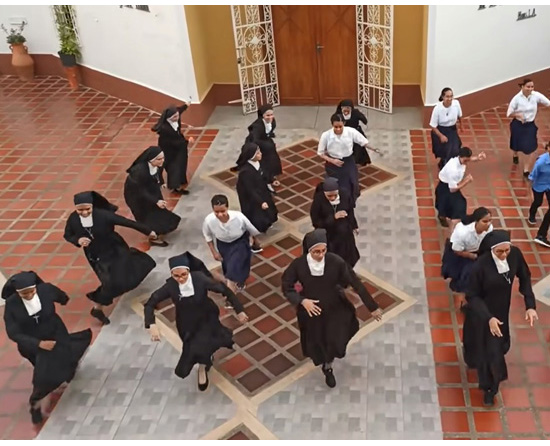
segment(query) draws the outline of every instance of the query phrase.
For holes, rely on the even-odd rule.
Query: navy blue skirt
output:
[[[357,167],[354,156],[353,154],[341,160],[344,162],[343,166],[339,167],[326,162],[325,169],[327,176],[337,178],[340,186],[347,189],[350,193],[355,203],[360,194],[359,176]]]
[[[249,233],[245,232],[240,238],[232,242],[228,243],[217,240],[217,248],[223,259],[222,262],[222,268],[225,278],[239,284],[243,284],[249,276],[251,265],[251,258],[252,254],[250,246]]]
[[[444,279],[450,278],[451,280],[449,285],[452,291],[459,293],[465,293],[468,287],[469,279],[471,270],[476,260],[474,260],[457,255],[452,249],[452,245],[449,239],[447,240],[442,260],[441,274]]]
[[[435,191],[435,206],[438,211],[440,217],[445,217],[454,220],[462,219],[466,215],[467,207],[467,203],[465,198],[459,190],[455,192],[451,192],[447,183],[445,183],[440,181]]]
[[[521,152],[525,154],[530,154],[536,151],[538,145],[537,138],[537,134],[538,128],[534,122],[529,122],[523,123],[517,119],[513,119],[510,124],[510,149],[516,152]]]
[[[440,167],[443,167],[447,161],[454,157],[458,156],[458,152],[462,144],[461,140],[458,134],[456,125],[447,127],[439,126],[436,128],[449,139],[447,143],[442,143],[437,135],[432,130],[431,134],[432,146],[432,151],[435,157],[436,158],[441,158]]]

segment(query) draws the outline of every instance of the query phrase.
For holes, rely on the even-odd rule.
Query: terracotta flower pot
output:
[[[78,74],[79,74],[77,65],[72,67],[64,67],[65,72],[71,89],[73,90],[77,90],[79,89],[79,85]]]
[[[32,81],[34,77],[34,62],[32,58],[28,53],[28,48],[23,44],[13,44],[9,46],[12,51],[12,64],[17,74],[22,81]]]

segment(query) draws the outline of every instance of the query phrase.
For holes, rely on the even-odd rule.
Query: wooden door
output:
[[[272,10],[278,78],[281,103],[289,105],[337,104],[341,100],[347,98],[357,101],[357,76],[356,29],[355,6],[285,6],[273,5]]]
[[[319,93],[317,69],[317,56],[315,50],[315,25],[309,6],[272,5],[272,12],[277,69],[281,102],[288,105],[309,104],[319,104]]]
[[[320,104],[336,104],[343,99],[353,99],[357,104],[357,59],[356,26],[355,6],[345,5],[343,6],[328,6],[312,7],[316,16],[317,32],[317,38],[320,46],[317,57],[318,65],[319,89]]]

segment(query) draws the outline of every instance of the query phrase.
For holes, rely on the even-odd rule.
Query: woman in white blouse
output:
[[[444,279],[451,279],[449,285],[452,291],[456,293],[460,296],[460,302],[464,303],[464,296],[468,285],[468,281],[471,268],[477,258],[477,252],[482,241],[487,234],[494,229],[491,223],[492,217],[491,212],[484,207],[479,207],[471,214],[464,217],[455,227],[449,240],[447,241],[442,260],[441,274]]]
[[[439,103],[434,106],[430,121],[432,145],[432,150],[435,157],[439,161],[438,165],[440,169],[445,165],[448,160],[458,155],[458,151],[462,144],[457,129],[457,123],[461,126],[462,111],[459,101],[453,98],[453,93],[452,89],[447,87],[443,89],[439,98]]]
[[[527,178],[533,164],[537,147],[537,127],[535,123],[535,118],[537,113],[538,103],[550,108],[550,100],[539,92],[534,91],[534,83],[531,79],[525,78],[519,85],[521,89],[511,100],[507,111],[507,117],[513,118],[510,124],[510,147],[513,152],[513,164],[519,164],[518,152],[524,153],[523,162],[523,174]]]
[[[355,161],[353,151],[354,143],[380,154],[378,149],[371,147],[368,142],[367,138],[355,129],[350,127],[345,127],[345,121],[343,116],[335,113],[331,118],[332,129],[325,131],[321,136],[318,147],[318,154],[326,163],[325,168],[327,176],[337,178],[341,186],[350,192],[355,203],[360,194],[360,189],[358,177],[358,170]]]
[[[473,181],[472,175],[465,175],[466,165],[471,161],[476,161],[485,159],[486,155],[483,151],[477,156],[472,156],[472,150],[466,146],[459,149],[458,156],[451,158],[439,172],[439,183],[435,191],[435,206],[439,213],[439,219],[443,226],[449,226],[451,232],[456,224],[466,215],[467,205],[466,200],[460,190]]]

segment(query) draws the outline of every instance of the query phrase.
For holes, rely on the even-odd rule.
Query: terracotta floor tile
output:
[[[550,367],[542,366],[527,366],[527,371],[529,382],[534,384],[539,383],[550,384]]]
[[[496,411],[487,411],[485,412],[474,412],[474,421],[475,427],[478,432],[502,432],[502,425],[500,413]]]
[[[462,382],[461,377],[460,370],[459,366],[442,366],[436,365],[436,381],[440,384],[459,384]]]
[[[221,366],[227,373],[234,377],[240,374],[249,368],[252,364],[245,358],[241,355],[237,355],[227,361],[223,362]]]
[[[439,403],[441,407],[465,407],[464,392],[462,388],[442,388],[438,388],[438,393]]]
[[[466,412],[450,411],[441,411],[441,419],[443,431],[447,433],[452,433],[469,432],[469,427],[468,420]]]
[[[533,433],[537,431],[535,424],[534,417],[533,413],[529,412],[521,411],[512,411],[508,410],[506,416],[510,432],[515,433]]]
[[[250,392],[254,392],[270,381],[270,378],[261,371],[256,369],[252,371],[239,378],[238,382]]]
[[[503,387],[500,391],[504,406],[508,408],[519,408],[530,407],[531,405],[529,398],[529,394],[525,388],[509,388]]]
[[[548,407],[550,410],[550,387],[540,387],[532,387],[532,391],[534,396],[535,403],[537,407]]]

